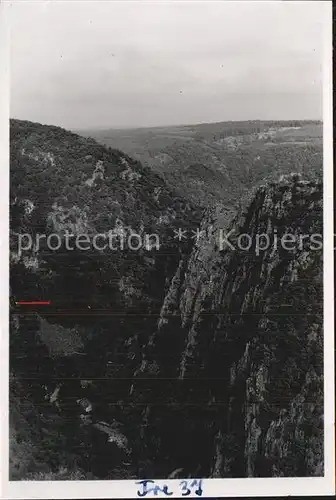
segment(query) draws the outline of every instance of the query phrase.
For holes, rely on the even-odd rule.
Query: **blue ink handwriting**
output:
[[[174,492],[169,490],[168,486],[166,484],[162,485],[155,484],[155,480],[143,480],[135,483],[142,486],[137,492],[137,497],[144,497],[148,495],[159,496],[170,496],[174,494]],[[189,480],[181,480],[179,484],[179,493],[176,494],[178,497],[180,493],[184,497],[188,496],[192,493],[198,496],[203,496],[202,483],[203,479],[191,479]]]
[[[161,488],[159,485],[155,485],[155,483],[153,480],[142,480],[142,481],[135,483],[142,485],[143,489],[137,492],[138,497],[143,497],[150,493],[153,493],[156,497],[159,493],[163,493],[168,496],[170,496],[174,493],[168,491],[168,486],[164,484]],[[147,486],[149,483],[154,485],[155,486],[149,487]]]

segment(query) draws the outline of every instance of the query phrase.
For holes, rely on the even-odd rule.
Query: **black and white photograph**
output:
[[[94,498],[99,491],[99,498],[206,497],[333,493],[334,483],[333,260],[331,49],[331,2],[321,1],[48,1],[2,1],[0,16],[8,28],[8,155],[8,187],[3,179],[4,218],[10,213],[1,265],[8,268],[8,279],[2,279],[3,300],[9,302],[0,323],[8,342],[8,364],[4,364],[8,413],[3,423],[6,439],[6,498]]]

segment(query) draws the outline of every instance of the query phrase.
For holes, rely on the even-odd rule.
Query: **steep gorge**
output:
[[[257,188],[239,215],[221,209],[208,211],[201,221],[201,210],[172,193],[159,177],[119,151],[111,150],[58,128],[13,121],[11,144],[11,256],[11,367],[12,477],[18,479],[42,477],[48,479],[83,478],[180,477],[310,476],[323,474],[323,426],[322,249],[312,235],[322,235],[322,184],[293,175]],[[14,241],[18,234],[43,232],[64,235],[65,230],[93,235],[120,226],[126,231],[158,232],[164,239],[159,250],[104,252],[51,252],[44,246],[17,256]],[[46,310],[17,308],[17,299],[53,299]],[[173,236],[173,229],[194,230],[200,225],[199,239],[178,242]],[[258,252],[254,244],[259,234],[266,234],[272,244]],[[273,243],[289,232],[293,235],[291,249]],[[250,236],[253,243],[250,249],[238,248],[242,233]],[[223,244],[223,231],[229,233],[234,250]]]

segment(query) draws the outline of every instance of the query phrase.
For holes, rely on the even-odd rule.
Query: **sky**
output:
[[[324,19],[324,2],[266,1],[184,1],[180,0],[124,1],[39,0],[34,2],[13,0],[10,8],[11,30],[11,117],[57,125],[72,129],[141,127],[252,119],[322,119],[322,38]]]

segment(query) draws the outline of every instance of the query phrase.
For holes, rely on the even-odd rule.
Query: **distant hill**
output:
[[[204,206],[221,204],[233,206],[245,191],[267,179],[271,180],[284,173],[298,172],[309,177],[322,172],[322,123],[318,121],[246,121],[244,122],[223,122],[192,125],[123,130],[113,130],[85,131],[80,133],[93,137],[103,144],[121,149],[136,158],[162,176],[170,187],[189,199]]]

